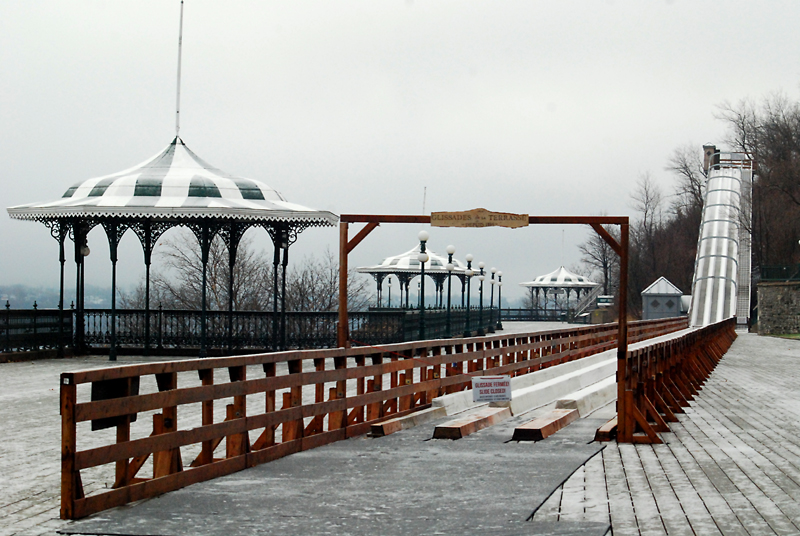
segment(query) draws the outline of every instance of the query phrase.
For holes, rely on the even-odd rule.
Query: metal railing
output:
[[[153,363],[62,373],[60,380],[60,412],[62,421],[61,518],[74,519],[247,468],[288,455],[368,432],[370,425],[429,407],[434,397],[468,389],[473,376],[504,374],[517,376],[614,348],[618,332],[616,323],[561,330],[445,340],[432,340],[367,347],[309,350]],[[629,323],[628,339],[635,342],[686,327],[686,318]],[[114,483],[109,489],[97,487],[90,493],[82,486],[82,470]]]
[[[167,310],[160,308],[148,311],[136,309],[117,309],[116,314],[116,339],[118,347],[137,353],[148,349],[152,352],[162,351],[175,355],[196,353],[201,344],[201,312],[188,310]],[[74,310],[67,310],[61,315],[57,309],[38,309],[20,310],[7,308],[0,312],[0,348],[3,352],[28,351],[59,347],[71,347],[75,344]],[[272,312],[237,311],[232,313],[210,310],[206,315],[206,347],[221,352],[273,350],[273,316]],[[350,330],[355,345],[386,344],[419,339],[419,310],[385,309],[375,311],[351,312],[349,316]],[[336,345],[337,312],[286,312],[287,347],[299,349],[330,348]],[[84,313],[84,352],[103,350],[111,346],[111,311],[107,309],[87,309]],[[446,310],[430,309],[425,312],[426,338],[438,338],[448,336]],[[451,312],[450,335],[462,335],[465,329],[466,310],[455,309]],[[481,327],[487,330],[497,319],[497,309],[484,308]],[[479,309],[470,310],[470,324],[473,332],[479,328]],[[59,317],[63,322],[59,333]]]
[[[793,264],[791,265],[769,265],[761,266],[761,281],[796,281],[800,280],[800,264]]]
[[[542,309],[531,309],[527,308],[507,309],[504,308],[501,313],[502,321],[539,321],[562,322],[567,321],[570,316],[569,310],[553,309],[546,310]]]
[[[62,312],[57,309],[39,309],[35,303],[32,309],[23,310],[11,309],[7,301],[5,309],[0,312],[0,347],[4,353],[12,352],[35,351],[45,349],[56,349],[71,346],[73,329],[71,311]]]

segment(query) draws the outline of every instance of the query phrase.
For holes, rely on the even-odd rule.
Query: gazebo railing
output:
[[[31,351],[46,349],[56,349],[60,347],[71,346],[73,332],[71,311],[64,311],[63,315],[58,309],[40,309],[35,307],[31,309],[11,309],[8,305],[0,314],[0,347],[4,353],[12,352]]]

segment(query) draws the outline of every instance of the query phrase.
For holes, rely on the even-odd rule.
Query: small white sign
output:
[[[512,398],[512,393],[510,381],[510,376],[483,376],[472,378],[473,402],[483,402],[510,401]]]

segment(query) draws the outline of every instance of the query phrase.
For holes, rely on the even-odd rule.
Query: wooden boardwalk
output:
[[[735,535],[800,534],[800,377],[800,342],[741,334],[679,422],[671,424],[672,432],[661,434],[664,445],[619,445],[611,442],[603,453],[573,475],[537,512],[535,520],[605,521],[611,523],[614,535]]]
[[[800,346],[800,342],[741,334],[685,414],[672,427],[673,432],[662,434],[663,445],[619,445],[611,443],[565,483],[534,516],[537,521],[595,521],[611,523],[615,536],[630,534],[750,534],[800,534]],[[68,523],[58,520],[59,466],[58,374],[62,371],[107,365],[103,358],[9,364],[0,365],[0,429],[6,440],[0,448],[0,535],[51,535]],[[101,487],[107,484],[99,479],[86,485]]]

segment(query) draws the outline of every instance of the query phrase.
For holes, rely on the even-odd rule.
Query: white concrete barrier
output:
[[[497,407],[510,407],[513,414],[517,414],[551,402],[603,379],[616,373],[616,350],[610,350],[595,355],[557,365],[535,372],[511,378],[512,395],[514,399],[521,397],[518,402],[491,403]],[[471,389],[435,398],[432,402],[432,407],[444,407],[449,416],[486,403],[474,403]]]
[[[556,409],[577,409],[580,417],[585,417],[595,410],[617,399],[617,386],[615,374],[594,384],[572,393],[567,397],[561,399],[556,402]]]

